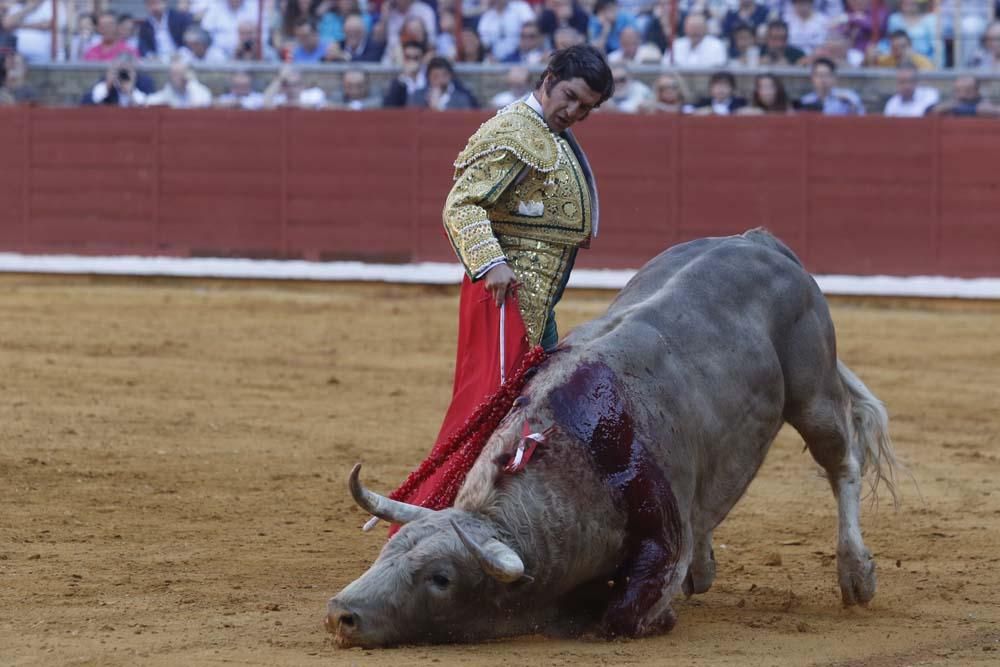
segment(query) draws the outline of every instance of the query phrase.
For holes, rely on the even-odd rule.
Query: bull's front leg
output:
[[[600,626],[608,638],[625,637],[635,638],[669,632],[676,624],[676,616],[672,608],[670,591],[674,574],[671,553],[659,539],[644,539],[632,549],[632,556],[612,582],[612,596]]]

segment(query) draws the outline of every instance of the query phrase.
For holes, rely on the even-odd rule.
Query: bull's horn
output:
[[[349,479],[349,486],[351,494],[357,504],[363,509],[373,515],[385,520],[402,525],[426,515],[432,514],[433,510],[393,500],[370,491],[363,486],[359,479],[361,464],[357,463],[352,470]]]
[[[486,574],[504,583],[510,583],[520,580],[524,575],[524,565],[522,560],[515,551],[498,540],[494,539],[489,540],[484,547],[480,545],[452,519],[451,524],[466,547],[473,555]]]

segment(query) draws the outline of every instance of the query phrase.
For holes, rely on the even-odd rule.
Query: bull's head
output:
[[[367,512],[403,527],[383,548],[378,558],[368,571],[330,600],[325,624],[341,647],[359,646],[370,647],[407,643],[457,641],[498,634],[496,625],[504,614],[504,606],[522,582],[530,581],[520,556],[496,537],[494,524],[482,516],[452,508],[436,511],[392,500],[365,489],[359,479],[360,463],[350,473],[350,489],[355,501]]]

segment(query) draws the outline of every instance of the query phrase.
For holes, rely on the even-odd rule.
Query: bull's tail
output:
[[[893,498],[894,505],[899,503],[896,488],[896,471],[899,466],[893,448],[888,429],[888,415],[884,405],[844,363],[838,360],[838,373],[850,397],[850,427],[853,433],[852,440],[860,446],[859,454],[862,458],[862,474],[868,473],[873,500],[877,500],[878,485],[883,484]]]

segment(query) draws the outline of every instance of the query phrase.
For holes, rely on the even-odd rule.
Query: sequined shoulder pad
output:
[[[521,101],[508,107],[482,125],[470,139],[466,147],[458,156],[454,164],[456,169],[462,169],[483,156],[499,151],[508,151],[526,164],[540,172],[547,173],[555,170],[559,157],[557,142],[538,114]]]

